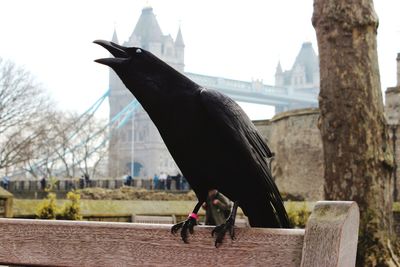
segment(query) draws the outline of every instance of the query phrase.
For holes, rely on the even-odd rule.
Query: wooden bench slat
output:
[[[229,266],[299,266],[301,257],[304,234],[304,229],[272,229],[238,228],[236,232],[237,239],[232,242],[229,238],[219,249],[215,248],[211,234],[212,227],[200,226],[195,228],[195,234],[191,236],[189,244],[184,244],[179,237],[171,235],[170,230],[171,225],[155,225],[115,223],[31,220],[0,219],[0,264],[26,264],[68,266],[133,266],[154,265],[177,266],[185,265],[210,266],[220,265]]]

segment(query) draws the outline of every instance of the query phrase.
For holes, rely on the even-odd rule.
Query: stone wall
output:
[[[394,125],[389,125],[389,136],[391,140],[391,144],[393,148],[393,152],[395,160],[394,171],[393,169],[392,180],[393,184],[395,185],[393,194],[395,202],[400,200],[400,170],[399,166],[400,162],[400,125],[396,124]]]
[[[299,109],[278,114],[270,120],[256,121],[254,123],[262,135],[268,140],[267,143],[275,155],[271,163],[273,175],[280,191],[292,195],[299,195],[303,197],[307,200],[319,200],[323,199],[323,160],[322,143],[319,130],[317,125],[319,114],[318,109]]]
[[[395,160],[394,171],[393,170],[392,180],[394,185],[394,200],[399,201],[400,199],[400,149],[400,53],[398,53],[396,58],[397,64],[397,85],[394,87],[389,87],[385,92],[385,114],[387,122],[389,126],[389,132]],[[400,229],[400,227],[397,228]]]
[[[394,196],[395,200],[400,200],[400,191],[399,193],[400,185],[400,170],[399,166],[400,160],[400,86],[388,88],[385,93],[385,113],[387,121],[389,125],[389,134],[393,148],[394,155],[395,159],[395,163],[394,170],[392,178],[393,183],[396,185],[394,189]]]
[[[396,86],[398,87],[392,87],[388,88],[385,92],[385,113],[387,121],[389,125],[398,125],[400,122],[400,86]]]
[[[321,137],[317,126],[319,114],[319,109],[299,109],[278,114],[270,120],[253,121],[260,132],[267,140],[269,146],[275,155],[272,161],[272,172],[280,192],[303,197],[307,200],[319,200],[323,199],[323,179],[324,175],[323,166],[323,153]],[[385,109],[388,122],[390,142],[393,147],[396,166],[392,178],[394,185],[394,201],[400,201],[400,115],[399,111],[400,91],[400,87],[389,88],[386,92],[386,105]]]

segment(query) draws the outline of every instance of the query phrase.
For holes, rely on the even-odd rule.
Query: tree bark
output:
[[[353,200],[357,202],[360,208],[360,233],[357,260],[357,266],[400,266],[394,249],[395,236],[392,232],[392,190],[391,171],[393,164],[393,159],[384,112],[379,74],[376,37],[378,24],[378,19],[374,9],[372,0],[314,0],[314,12],[312,20],[317,34],[320,63],[320,90],[319,103],[321,114],[319,124],[323,143],[325,171],[324,176],[325,184],[324,188],[326,200]]]

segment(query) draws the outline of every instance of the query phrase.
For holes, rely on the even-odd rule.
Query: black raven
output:
[[[266,159],[271,156],[271,152],[251,121],[240,107],[230,98],[219,92],[205,88],[195,83],[149,52],[137,47],[124,47],[108,41],[97,40],[93,42],[106,48],[114,57],[95,60],[112,68],[117,74],[126,86],[142,105],[158,129],[166,145],[178,166],[193,189],[198,199],[198,203],[186,221],[174,225],[171,230],[174,234],[181,228],[181,238],[187,243],[188,231],[193,234],[193,228],[196,223],[198,210],[206,199],[209,190],[216,189],[225,195],[234,202],[232,213],[225,223],[215,228],[213,232],[216,236],[216,247],[220,244],[227,231],[234,239],[234,223],[237,207],[240,206],[252,227],[289,228],[289,220],[280,194],[271,176]]]

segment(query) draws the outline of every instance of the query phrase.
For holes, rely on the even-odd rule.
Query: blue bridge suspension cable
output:
[[[63,154],[64,158],[68,154],[73,152],[86,144],[108,129],[109,129],[109,134],[96,146],[92,150],[88,152],[86,157],[90,157],[94,153],[106,144],[118,128],[119,129],[125,125],[133,115],[140,105],[138,101],[134,99],[111,119],[107,124],[74,147],[65,149],[61,145],[54,150],[51,154],[46,156],[48,158],[40,160],[32,165],[29,169],[25,169],[23,172],[30,171],[28,170],[34,171],[54,162],[60,159],[59,154]],[[73,125],[76,130],[67,138],[66,142],[70,142],[75,137],[76,137],[82,128],[96,112],[110,93],[108,89],[97,101],[68,126]],[[84,157],[72,165],[72,168],[81,163],[84,159]],[[13,177],[17,175],[21,173],[14,173]],[[62,148],[64,151],[59,152]],[[67,126],[64,130],[68,130]]]

